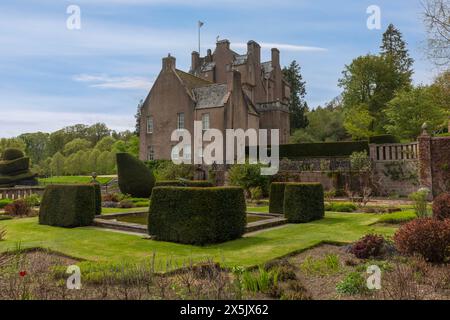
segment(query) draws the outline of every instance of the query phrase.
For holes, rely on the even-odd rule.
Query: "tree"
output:
[[[428,34],[428,40],[427,42],[428,46],[427,50],[428,56],[437,66],[442,67],[442,66],[447,68],[450,64],[450,3],[446,0],[427,0],[423,3],[424,11],[424,20]]]
[[[135,125],[135,130],[134,134],[137,136],[141,135],[140,134],[140,125],[142,112],[143,104],[144,106],[144,101],[141,99],[139,103],[138,102],[137,111],[135,117],[136,122]]]
[[[395,135],[402,138],[414,140],[420,134],[422,124],[426,122],[430,131],[433,132],[443,125],[446,120],[444,109],[438,105],[435,95],[435,89],[431,86],[429,87],[421,86],[411,90],[399,92],[394,99],[389,102],[388,107],[385,111],[390,123],[385,126],[388,133]]]
[[[95,148],[102,152],[103,151],[111,151],[113,146],[116,141],[113,137],[109,136],[106,136],[100,140],[95,146]]]
[[[95,146],[101,139],[105,137],[110,136],[111,132],[111,130],[103,123],[96,123],[86,129],[86,135],[82,138],[85,138],[90,141]]]
[[[67,143],[64,147],[64,155],[68,156],[81,150],[85,150],[90,148],[91,146],[91,142],[85,139],[79,138],[77,138]]]
[[[389,25],[383,36],[381,48],[381,56],[388,60],[391,60],[395,67],[398,73],[400,83],[399,84],[400,87],[406,87],[411,85],[411,77],[413,73],[412,68],[414,61],[410,56],[404,40],[403,40],[401,32],[392,24]]]
[[[89,170],[91,173],[94,172],[98,173],[99,169],[99,166],[98,159],[101,153],[101,152],[98,148],[94,148],[89,154],[88,158],[88,162]]]
[[[283,70],[283,75],[285,79],[290,86],[290,94],[289,109],[291,113],[290,117],[291,129],[292,133],[295,129],[304,128],[308,125],[308,120],[305,114],[308,110],[308,106],[304,98],[306,94],[306,83],[303,79],[301,73],[301,69],[298,63],[294,59],[291,63],[287,69],[286,66]]]
[[[344,116],[341,107],[334,107],[330,105],[324,108],[318,107],[307,114],[309,125],[305,128],[296,130],[291,137],[291,143],[321,142],[327,142],[338,141],[346,139],[348,136],[343,124],[344,120]]]
[[[49,139],[49,133],[38,132],[34,133],[28,133],[20,135],[18,138],[25,142],[25,152],[30,158],[33,163],[37,164],[46,159],[48,154],[47,150]]]
[[[2,154],[5,149],[11,148],[15,148],[25,151],[26,147],[25,142],[24,144],[23,140],[16,138],[1,138],[0,141],[0,155]]]
[[[63,156],[61,152],[57,152],[52,158],[50,166],[51,170],[51,174],[55,176],[60,176],[64,174],[65,157]]]
[[[345,119],[344,124],[346,129],[357,134],[360,139],[361,134],[368,135],[380,134],[385,133],[384,126],[386,122],[385,114],[382,112],[386,105],[394,96],[395,92],[403,86],[400,83],[396,68],[392,61],[381,56],[371,55],[366,55],[354,59],[351,64],[346,66],[343,72],[343,76],[339,81],[339,85],[344,89],[343,96],[343,106],[345,114]],[[355,137],[353,133],[350,134]]]

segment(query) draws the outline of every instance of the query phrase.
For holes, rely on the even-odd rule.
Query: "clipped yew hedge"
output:
[[[280,182],[274,182],[270,184],[269,205],[269,212],[272,213],[283,214],[284,212],[283,205],[284,207],[284,195],[286,183]]]
[[[45,225],[71,228],[91,225],[101,203],[99,203],[95,185],[90,184],[88,185],[50,185],[46,187],[40,206],[39,223]]]
[[[341,157],[350,156],[354,152],[358,152],[365,151],[369,152],[369,145],[368,141],[352,141],[350,142],[334,142],[312,143],[289,144],[281,145],[279,146],[279,150],[280,158],[285,158],[292,159],[310,157]]]
[[[162,181],[157,181],[155,184],[156,187],[168,186],[183,187],[214,187],[213,183],[209,181],[199,180],[160,180]]]
[[[17,159],[22,158],[25,156],[23,152],[19,149],[13,148],[8,148],[7,150],[6,148],[2,154],[1,159],[6,161],[13,160]]]
[[[234,187],[194,188],[184,187],[154,187],[150,203],[148,232],[158,240],[188,244],[203,245],[224,242],[241,237],[245,231],[246,221],[246,206],[243,188]]]
[[[116,156],[117,162],[118,178],[118,182],[120,190],[123,194],[127,194],[137,198],[149,198],[155,183],[155,179],[153,173],[142,161],[127,153],[118,153]]]
[[[17,158],[19,159],[9,160],[5,160],[0,162],[0,173],[5,175],[12,174],[23,173],[27,172],[29,168],[30,160],[28,157]]]
[[[324,218],[325,213],[324,206],[324,193],[322,185],[319,183],[289,183],[285,185],[284,200],[284,213],[289,223],[304,223]]]

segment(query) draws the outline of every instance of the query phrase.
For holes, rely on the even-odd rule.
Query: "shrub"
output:
[[[372,234],[368,234],[363,237],[351,246],[350,251],[353,254],[358,258],[363,259],[367,259],[373,257],[379,257],[382,253],[384,247],[385,241],[384,237],[380,235]]]
[[[91,224],[97,212],[98,200],[94,185],[48,185],[45,190],[40,208],[39,221],[40,224],[63,227],[73,227],[86,226]]]
[[[337,212],[352,212],[356,211],[357,207],[354,203],[348,202],[330,202],[325,204],[325,209],[326,211]]]
[[[96,183],[91,184],[94,186],[95,194],[95,214],[97,215],[101,215],[102,211],[102,199],[101,188],[100,184]]]
[[[433,210],[433,217],[440,220],[446,219],[450,218],[450,193],[442,193],[434,199],[432,208]]]
[[[400,229],[395,233],[394,238],[395,246],[401,253],[410,255],[417,254],[421,255],[426,260],[430,262],[444,262],[449,257],[450,239],[450,218],[443,221],[431,218],[418,218],[400,227]]]
[[[13,160],[24,157],[25,156],[23,152],[19,149],[13,148],[7,148],[9,149],[5,149],[2,154],[2,160],[9,161],[9,160]]]
[[[7,205],[4,209],[6,214],[17,217],[29,216],[33,214],[33,210],[31,208],[24,200],[20,199],[16,200],[12,203]]]
[[[409,197],[414,203],[414,207],[415,213],[418,217],[424,217],[428,216],[428,212],[427,205],[428,205],[427,200],[430,193],[430,190],[426,188],[422,188],[415,192],[410,194]]]
[[[161,187],[164,186],[169,186],[188,187],[212,187],[214,186],[212,182],[203,180],[186,180],[182,179],[184,180],[168,180],[156,181],[155,186]]]
[[[105,202],[120,202],[120,195],[116,193],[108,193],[110,194],[106,194],[102,195],[102,201]]]
[[[32,194],[24,198],[24,200],[30,208],[31,207],[35,207],[40,205],[41,199],[39,195],[35,194]]]
[[[277,286],[278,280],[278,271],[275,269],[269,270],[263,269],[265,268],[260,267],[257,272],[245,271],[242,276],[243,287],[248,291],[256,293],[257,292],[261,292],[265,293],[269,291],[272,287]]]
[[[382,144],[399,143],[400,141],[397,137],[392,135],[386,134],[382,135],[378,135],[369,137],[369,143],[374,144]]]
[[[340,264],[339,257],[334,254],[326,254],[323,258],[315,259],[313,257],[309,256],[303,261],[300,267],[302,271],[308,274],[324,276],[334,274],[340,271]]]
[[[286,183],[282,183],[274,182],[270,184],[269,205],[269,211],[270,213],[274,213],[283,214],[284,212],[284,195]]]
[[[175,164],[170,160],[153,160],[151,161],[146,161],[145,164],[154,174],[157,180],[174,180],[182,178],[182,179],[186,179],[190,180],[194,178],[195,166],[187,164],[181,164],[179,165]]]
[[[2,209],[7,205],[12,203],[13,201],[13,200],[6,198],[4,199],[0,199],[0,209]]]
[[[336,287],[336,291],[340,294],[353,295],[363,293],[367,291],[367,287],[365,278],[358,272],[351,272],[339,283],[338,283]]]
[[[28,172],[30,161],[31,160],[27,157],[23,157],[18,159],[13,160],[1,161],[0,164],[0,173],[5,175],[12,174],[10,175],[15,175]]]
[[[150,235],[154,235],[159,240],[191,244],[199,244],[218,243],[238,238],[245,232],[246,218],[246,207],[244,194],[242,189],[233,187],[201,188],[171,187],[158,187],[153,190],[150,203],[148,231]]]
[[[285,186],[284,205],[284,214],[290,223],[300,223],[309,222],[315,220],[324,218],[324,199],[323,188],[320,183],[290,183]]]
[[[403,211],[386,214],[382,215],[378,220],[378,222],[383,223],[387,223],[396,224],[408,222],[417,218],[416,214],[411,210],[411,211]]]
[[[263,192],[261,188],[262,187],[252,187],[254,188],[250,188],[251,199],[254,200],[261,200],[263,197]]]
[[[369,151],[368,141],[357,141],[355,142],[335,142],[315,143],[311,143],[289,144],[279,146],[279,150],[280,158],[287,158],[291,159],[309,157],[325,157],[348,156],[355,152],[365,151]]]
[[[269,183],[269,176],[261,175],[261,169],[262,165],[250,164],[236,164],[231,166],[230,170],[228,171],[230,184],[234,186],[239,186],[243,188],[248,193],[251,188],[256,187],[260,187],[263,191],[263,193],[267,194],[268,187]]]
[[[130,195],[134,197],[142,197],[149,198],[155,183],[155,179],[151,170],[146,167],[144,163],[127,153],[119,153],[116,155],[117,159],[117,166],[119,187],[122,193]]]
[[[125,199],[121,201],[120,202],[118,206],[120,208],[131,208],[135,207],[135,205],[132,201],[128,199]]]

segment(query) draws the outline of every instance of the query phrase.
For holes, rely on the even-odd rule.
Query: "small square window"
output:
[[[178,113],[177,116],[177,129],[184,129],[185,127],[185,120],[184,113]]]
[[[148,160],[150,161],[155,159],[155,153],[154,148],[153,146],[149,146],[148,148],[147,159]]]
[[[202,128],[203,130],[207,130],[210,129],[210,120],[209,113],[205,113],[207,114],[202,114]]]

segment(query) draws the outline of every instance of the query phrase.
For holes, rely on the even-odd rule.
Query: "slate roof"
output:
[[[241,65],[246,63],[248,59],[248,55],[246,54],[242,55],[236,55],[235,57],[235,61],[234,59],[233,65]]]
[[[208,86],[198,87],[193,89],[194,95],[197,102],[196,105],[196,109],[212,108],[219,107],[223,107],[227,101],[229,97],[230,93],[226,84],[213,84]]]
[[[192,90],[192,89],[212,84],[212,82],[193,75],[189,73],[187,73],[178,69],[175,70],[177,74],[186,86],[188,89]]]

